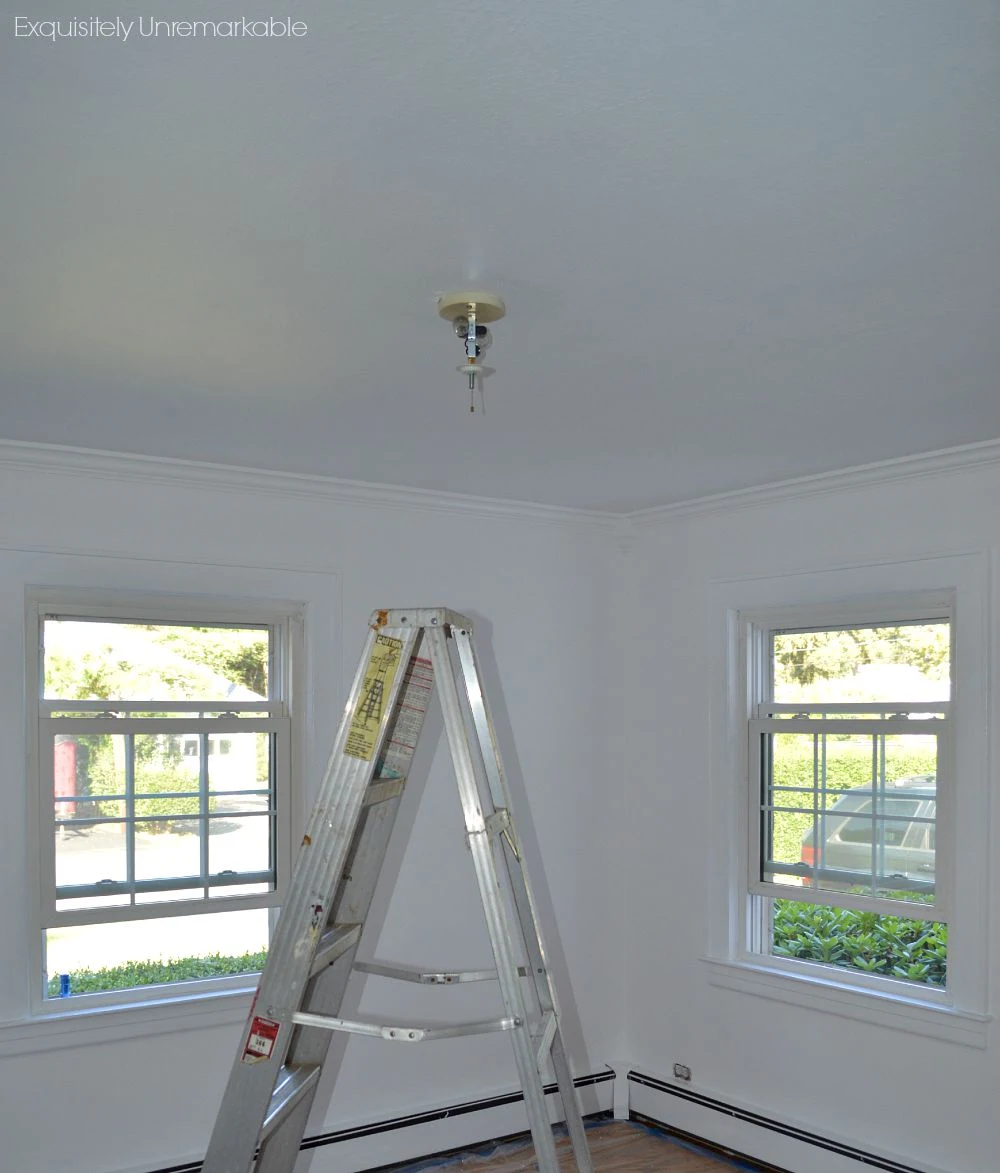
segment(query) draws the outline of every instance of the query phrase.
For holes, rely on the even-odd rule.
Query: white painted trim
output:
[[[850,490],[945,474],[962,474],[978,468],[991,468],[1000,465],[1000,440],[990,440],[933,452],[897,458],[720,493],[636,511],[627,516],[639,531],[654,530],[677,520],[758,507]]]
[[[99,478],[129,483],[139,482],[249,494],[329,501],[347,505],[463,514],[471,517],[509,519],[539,523],[571,525],[612,532],[620,514],[414,488],[306,474],[291,473],[212,463],[0,439],[0,468]]]
[[[156,563],[175,566],[216,567],[226,569],[290,573],[295,575],[329,577],[340,581],[345,571],[338,562],[312,562],[298,558],[292,563],[267,560],[257,557],[251,560],[240,560],[221,558],[215,554],[207,555],[144,553],[124,546],[99,548],[88,542],[78,548],[64,542],[52,543],[31,543],[18,539],[6,539],[0,534],[0,552],[49,555],[61,558],[116,560],[132,563]]]
[[[246,1021],[256,983],[254,974],[242,988],[179,997],[175,994],[157,1001],[83,1009],[0,1023],[0,1060],[21,1055],[141,1038],[145,1040],[161,1034],[241,1025]]]
[[[453,1150],[488,1144],[496,1139],[523,1134],[527,1145],[528,1122],[523,1102],[519,1100],[508,1104],[475,1104],[471,1112],[467,1104],[442,1104],[419,1108],[402,1115],[418,1117],[400,1124],[398,1116],[329,1121],[322,1125],[312,1124],[306,1129],[305,1143],[332,1132],[372,1129],[370,1134],[343,1138],[309,1148],[307,1162],[312,1173],[352,1173],[404,1162],[409,1163]],[[624,1082],[624,1070],[614,1078],[576,1088],[584,1116],[612,1110],[617,1085]],[[164,1168],[198,1166],[205,1154],[190,1154],[119,1170],[114,1173],[161,1173]],[[545,1098],[550,1121],[555,1123],[564,1120],[559,1094],[547,1094]],[[495,1097],[520,1094],[520,1088],[509,1085],[501,1089],[486,1089],[476,1098],[487,1101]],[[379,1131],[380,1125],[390,1125],[386,1131]]]
[[[821,1132],[808,1122],[785,1117],[778,1119],[772,1109],[760,1104],[751,1104],[697,1084],[684,1084],[683,1088],[715,1101],[715,1107],[679,1097],[630,1079],[629,1084],[629,1106],[631,1111],[670,1128],[674,1128],[740,1154],[790,1170],[808,1170],[812,1173],[858,1173],[873,1166],[840,1153],[827,1151],[820,1146],[824,1140],[856,1150],[860,1147],[857,1137],[834,1133],[826,1129]],[[863,1145],[870,1155],[916,1173],[959,1173],[915,1158],[869,1145]],[[816,1143],[769,1130],[766,1121],[815,1138]],[[631,1074],[675,1086],[676,1080],[638,1069]],[[761,1118],[761,1125],[737,1116],[736,1111]]]
[[[86,476],[129,482],[159,483],[186,487],[332,501],[350,505],[443,512],[555,524],[566,524],[608,531],[627,552],[640,534],[681,519],[761,506],[906,480],[1000,466],[1000,441],[996,439],[763,484],[627,512],[591,510],[401,486],[173,458],[159,457],[23,441],[0,440],[0,467]]]
[[[781,973],[772,967],[738,960],[702,958],[711,985],[813,1010],[830,1013],[876,1025],[979,1048],[985,1049],[991,1016],[966,1011],[917,999],[908,1000],[895,993],[890,994],[808,974]]]

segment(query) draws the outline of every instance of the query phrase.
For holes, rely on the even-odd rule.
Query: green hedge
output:
[[[807,960],[925,984],[943,986],[946,980],[948,931],[945,924],[808,904],[787,900],[775,900],[774,907],[772,952],[778,956]]]
[[[870,785],[872,777],[872,747],[870,738],[845,738],[841,740],[835,736],[827,736],[827,786],[832,789],[844,789]],[[813,752],[810,734],[775,734],[774,740],[773,784],[782,786],[803,785],[811,786],[813,781]],[[936,773],[936,758],[931,746],[903,751],[894,748],[887,753],[886,776],[889,781],[915,774]]]
[[[262,969],[267,955],[266,950],[234,956],[213,955],[170,960],[162,962],[153,961],[131,962],[119,967],[74,971],[70,972],[70,994],[77,994],[109,991],[221,976],[259,973]],[[49,997],[58,997],[60,992],[60,975],[49,978],[47,992]]]

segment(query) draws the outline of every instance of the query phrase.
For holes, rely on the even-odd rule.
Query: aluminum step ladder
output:
[[[510,813],[510,800],[468,619],[445,608],[375,611],[345,712],[299,854],[201,1170],[207,1173],[292,1173],[334,1030],[405,1043],[499,1031],[511,1037],[539,1169],[544,1173],[560,1173],[545,1101],[543,1078],[549,1062],[554,1071],[578,1173],[592,1173],[585,1132],[559,1027],[557,1004],[518,838]],[[434,972],[355,959],[432,689],[437,687],[496,968],[465,972]],[[498,981],[504,1017],[452,1026],[423,1027],[350,1020],[338,1017],[351,972],[438,984],[483,980]]]

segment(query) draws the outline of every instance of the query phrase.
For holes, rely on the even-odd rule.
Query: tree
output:
[[[853,676],[862,665],[891,664],[914,667],[931,680],[943,681],[948,678],[950,659],[950,625],[945,622],[888,627],[778,633],[774,637],[775,685],[808,685],[819,679],[838,679]]]
[[[262,698],[268,695],[268,639],[258,629],[47,620],[45,628],[45,696],[62,699],[177,700],[205,699],[223,700],[230,687],[243,688]]]

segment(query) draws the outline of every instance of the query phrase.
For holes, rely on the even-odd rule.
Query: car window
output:
[[[898,846],[902,844],[909,825],[908,821],[916,814],[919,807],[919,800],[910,800],[894,797],[885,799],[883,810],[876,821],[872,818],[872,802],[869,797],[859,808],[856,815],[845,821],[838,834],[839,839],[843,842],[871,844],[873,839],[873,821],[881,828],[880,842],[887,846]]]

